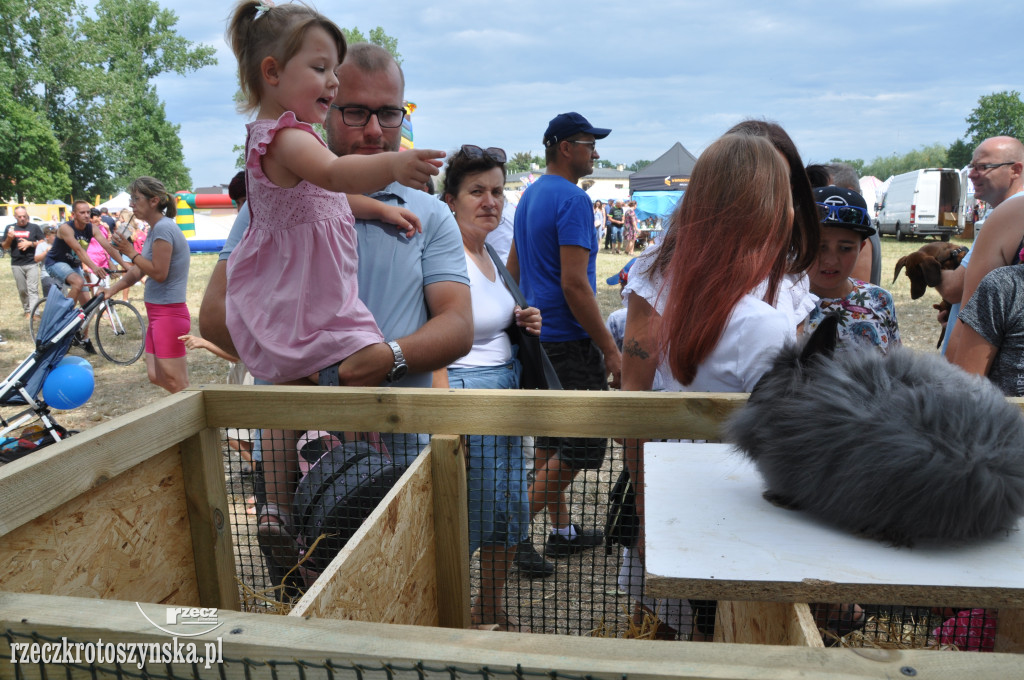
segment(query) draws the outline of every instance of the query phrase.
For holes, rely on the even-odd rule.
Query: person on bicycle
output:
[[[94,232],[90,217],[91,204],[84,200],[76,200],[72,208],[72,219],[60,225],[53,245],[47,254],[44,264],[47,273],[56,280],[67,285],[66,296],[77,301],[84,306],[88,301],[90,296],[83,289],[85,283],[83,264],[99,278],[104,278],[107,272],[90,258],[86,250],[92,240],[98,242],[103,249],[117,261],[121,260],[118,252],[99,231]],[[83,327],[81,331],[81,346],[89,355],[97,352],[88,338],[88,327]]]

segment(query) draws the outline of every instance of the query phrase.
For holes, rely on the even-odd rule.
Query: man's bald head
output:
[[[975,187],[975,197],[985,201],[995,207],[1024,188],[1022,181],[1024,174],[1024,146],[1019,139],[1008,136],[996,136],[983,140],[975,150],[972,158],[971,169],[968,175]],[[978,167],[983,165],[996,166],[985,169]]]

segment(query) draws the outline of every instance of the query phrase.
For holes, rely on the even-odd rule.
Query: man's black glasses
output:
[[[490,147],[485,149],[475,145],[467,144],[461,146],[460,151],[470,159],[477,159],[485,157],[497,163],[505,164],[507,159],[506,152],[502,149],[495,147]]]
[[[819,218],[822,223],[829,222],[836,222],[859,225],[871,226],[871,221],[870,216],[866,210],[856,206],[816,203],[819,215]]]
[[[376,109],[372,109],[362,106],[339,106],[332,104],[331,108],[341,111],[343,123],[351,127],[362,127],[368,124],[371,116],[376,115],[379,125],[383,128],[396,128],[401,126],[405,116],[404,108],[388,107],[383,107]]]
[[[985,172],[1000,167],[1015,164],[1012,160],[1011,162],[991,163],[970,163],[967,167],[971,170],[979,172]]]

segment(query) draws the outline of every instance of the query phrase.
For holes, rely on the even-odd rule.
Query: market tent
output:
[[[674,211],[677,204],[682,198],[684,191],[639,191],[633,193],[632,198],[637,203],[636,210],[638,219],[643,220],[650,218],[667,218]]]
[[[629,189],[631,194],[637,191],[678,191],[686,189],[696,158],[677,141],[671,148],[650,164],[639,171],[629,176]]]
[[[99,204],[94,207],[101,208],[106,207],[110,213],[114,213],[118,212],[129,207],[128,202],[130,197],[128,193],[122,191],[117,195],[105,202]]]

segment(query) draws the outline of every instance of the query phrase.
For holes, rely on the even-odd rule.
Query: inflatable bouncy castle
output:
[[[402,127],[401,149],[410,149],[414,148],[413,135],[413,131],[411,119],[412,114],[417,108],[415,104],[407,101],[404,105],[406,113],[405,119],[403,120]]]

